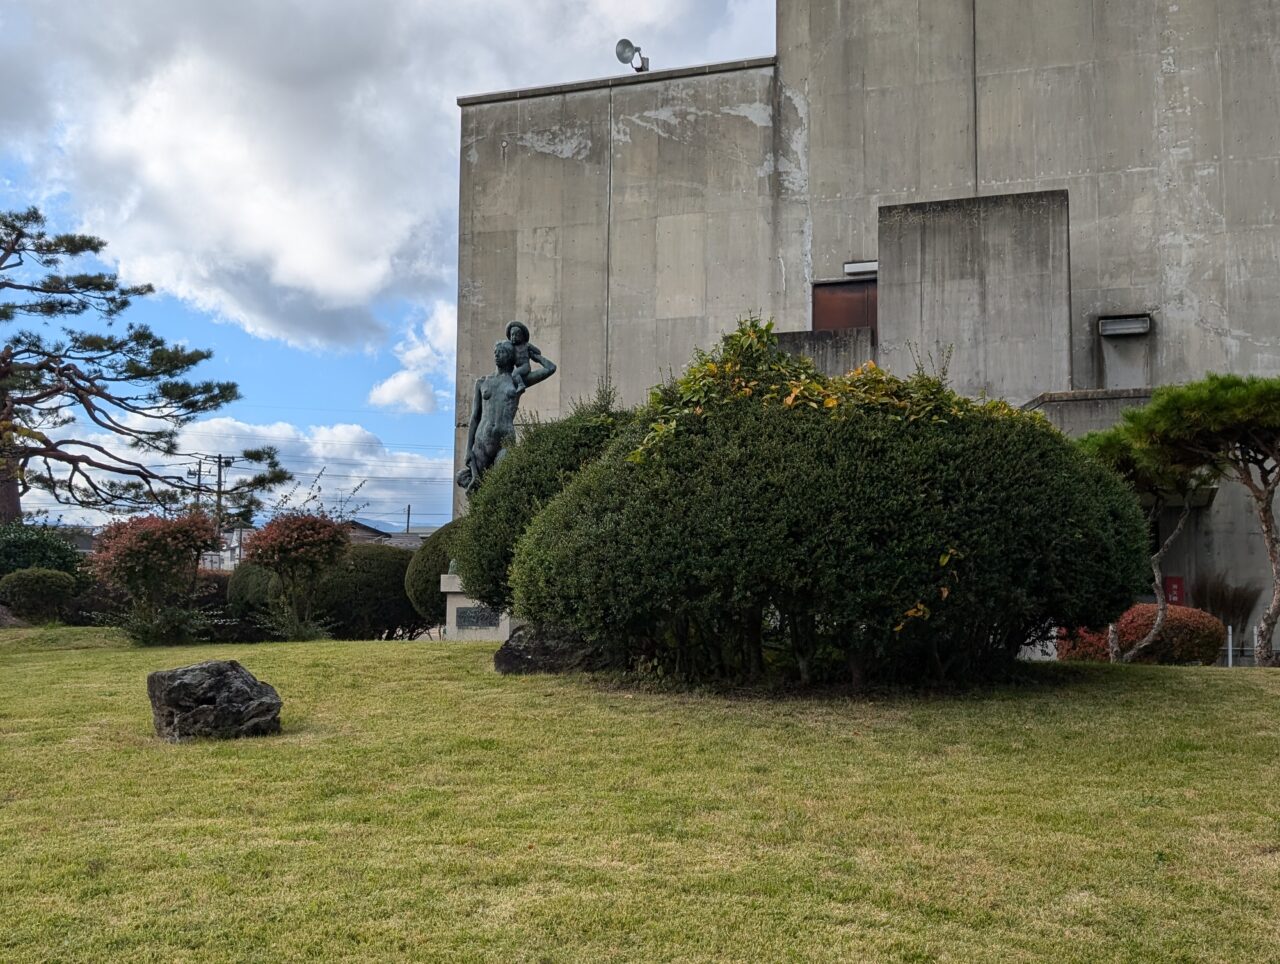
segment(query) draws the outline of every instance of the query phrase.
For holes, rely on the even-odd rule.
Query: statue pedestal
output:
[[[498,612],[470,598],[463,592],[459,575],[454,574],[441,575],[441,589],[446,597],[446,618],[443,637],[448,642],[491,641],[504,642],[509,638],[512,628],[512,622],[508,614]]]

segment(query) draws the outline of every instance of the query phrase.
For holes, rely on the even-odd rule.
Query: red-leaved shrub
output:
[[[154,516],[141,516],[110,523],[101,534],[91,561],[94,571],[104,582],[127,591],[134,601],[153,606],[171,605],[187,597],[192,591],[201,554],[218,548],[221,542],[217,529],[211,518],[200,512],[170,519]]]
[[[279,576],[282,594],[296,622],[302,624],[309,622],[316,588],[322,575],[341,558],[348,545],[348,535],[343,525],[325,514],[305,512],[286,512],[278,515],[252,536],[246,545],[245,560],[265,568]]]
[[[130,612],[125,622],[125,630],[137,643],[154,644],[187,641],[194,633],[192,595],[196,587],[196,575],[201,554],[219,548],[221,541],[216,525],[210,517],[199,511],[176,518],[141,516],[115,522],[106,527],[90,560],[93,571],[107,585],[125,591],[129,596]]]
[[[1136,658],[1136,662],[1182,665],[1192,664],[1213,665],[1226,641],[1226,629],[1222,622],[1210,614],[1194,608],[1170,605],[1165,622],[1157,639]],[[1107,628],[1096,631],[1082,630],[1062,635],[1058,642],[1059,659],[1078,661],[1109,661]],[[1121,653],[1128,652],[1144,638],[1154,624],[1157,608],[1155,604],[1142,603],[1131,607],[1116,623]]]

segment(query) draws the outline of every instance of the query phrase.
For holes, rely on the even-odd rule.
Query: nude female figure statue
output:
[[[484,473],[505,455],[505,443],[515,432],[515,416],[523,390],[551,377],[556,371],[555,363],[541,355],[530,357],[542,367],[523,376],[523,385],[518,385],[513,378],[516,362],[516,349],[510,340],[496,342],[494,350],[496,371],[477,380],[473,398],[468,435],[465,466],[458,474],[456,482],[469,493],[475,489]]]

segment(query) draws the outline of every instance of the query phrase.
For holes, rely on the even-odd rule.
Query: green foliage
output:
[[[347,530],[339,521],[323,513],[303,511],[281,512],[248,540],[245,552],[245,561],[269,569],[279,580],[281,597],[288,616],[285,625],[288,639],[313,638],[312,611],[315,592],[324,573],[341,559],[348,546]]]
[[[144,324],[95,331],[53,330],[53,325],[10,333],[0,362],[0,424],[0,511],[5,522],[19,518],[21,495],[31,488],[47,490],[60,503],[123,511],[154,510],[177,504],[194,486],[184,475],[154,468],[138,454],[175,455],[178,431],[192,420],[240,397],[234,382],[188,381],[185,376],[210,357],[210,352],[168,343]],[[50,234],[41,212],[32,208],[18,212],[0,212],[0,323],[26,316],[46,323],[92,311],[110,322],[137,297],[151,293],[151,285],[122,286],[114,273],[63,271],[64,260],[101,254],[106,242],[88,235]],[[261,473],[232,485],[225,497],[238,510],[253,510],[258,492],[289,479],[272,449],[260,449],[243,457],[263,465]],[[119,451],[81,433],[57,432],[78,420],[119,439]]]
[[[127,634],[140,645],[161,645],[189,641],[200,633],[200,619],[195,610],[194,592],[200,555],[220,547],[221,539],[211,518],[200,512],[176,518],[142,516],[112,523],[101,533],[91,563],[96,575],[106,583],[127,593],[130,601],[130,608],[123,625]]]
[[[324,575],[317,588],[315,611],[318,619],[326,625],[335,639],[355,639],[414,638],[427,627],[405,592],[406,572],[415,554],[411,550],[375,543],[352,545],[342,559]]]
[[[461,581],[468,595],[498,610],[509,610],[513,600],[508,574],[517,541],[537,514],[583,466],[598,457],[612,438],[633,421],[632,413],[616,409],[614,393],[602,388],[592,400],[576,405],[568,417],[552,422],[523,425],[518,441],[509,449],[505,457],[487,473],[478,491],[471,498],[467,515],[462,518],[452,549]]]
[[[786,391],[742,368],[729,375],[752,390],[683,400],[667,408],[639,449],[625,437],[579,475],[535,518],[517,547],[511,572],[516,614],[572,629],[593,645],[611,647],[619,665],[653,664],[693,679],[750,677],[772,663],[793,669],[805,682],[839,674],[909,681],[974,676],[1005,668],[1025,643],[1049,638],[1054,627],[1116,618],[1146,578],[1145,527],[1135,499],[1112,473],[1089,461],[1044,420],[998,403],[964,400],[927,375],[898,380],[871,366],[840,379],[810,378]],[[721,368],[726,354],[711,354],[698,363]]]
[[[1272,573],[1273,593],[1259,624],[1258,661],[1263,666],[1271,662],[1271,641],[1280,618],[1280,529],[1275,516],[1275,500],[1280,487],[1280,378],[1211,374],[1198,382],[1156,389],[1148,406],[1124,413],[1124,427],[1136,446],[1161,463],[1233,478],[1245,487],[1254,503]]]
[[[47,621],[57,618],[64,607],[76,593],[77,581],[70,573],[56,569],[34,567],[11,572],[0,579],[0,601],[19,617],[36,621]]]
[[[1218,618],[1202,610],[1180,606],[1170,606],[1167,611],[1166,620],[1155,640],[1136,657],[1135,661],[1171,665],[1215,665],[1227,640],[1226,627]],[[1106,662],[1110,660],[1107,629],[1091,630],[1083,628],[1063,635],[1058,644],[1058,657],[1063,660]],[[1122,654],[1132,649],[1145,638],[1155,623],[1157,605],[1144,603],[1131,607],[1116,623],[1119,647]]]
[[[247,617],[257,614],[265,613],[269,608],[272,601],[280,596],[281,590],[279,579],[272,571],[264,566],[244,561],[233,570],[227,585],[227,604],[232,614],[238,617]]]
[[[78,576],[78,592],[64,607],[61,618],[65,624],[73,626],[104,626],[120,624],[129,609],[130,601],[127,592],[106,583],[95,575],[91,567],[84,567]]]
[[[104,241],[92,236],[66,233],[50,234],[47,230],[47,221],[36,207],[22,211],[0,212],[0,271],[14,269],[29,263],[48,272],[44,277],[27,281],[23,289],[13,289],[22,296],[14,301],[0,301],[0,322],[13,321],[21,314],[44,320],[79,315],[92,310],[110,319],[128,307],[132,298],[153,293],[151,285],[121,286],[116,275],[104,273],[63,273],[59,270],[65,259],[100,254],[106,246]]]
[[[1137,443],[1172,464],[1237,471],[1248,464],[1275,464],[1280,447],[1280,378],[1211,374],[1198,382],[1156,389],[1148,406],[1126,412],[1123,421]]]
[[[36,568],[53,569],[76,575],[80,566],[80,556],[73,546],[53,529],[44,526],[28,525],[16,522],[0,526],[0,576],[23,569]]]
[[[459,520],[454,520],[442,526],[428,536],[413,556],[404,576],[404,587],[406,595],[421,618],[424,626],[429,629],[443,624],[446,617],[446,599],[440,588],[440,577],[447,573],[452,555],[452,547],[459,529]]]
[[[1109,429],[1090,433],[1077,440],[1077,444],[1086,455],[1115,472],[1133,489],[1138,496],[1158,509],[1172,498],[1185,498],[1195,491],[1211,484],[1213,474],[1201,466],[1181,464],[1168,458],[1168,453],[1140,444],[1130,423],[1123,422]]]

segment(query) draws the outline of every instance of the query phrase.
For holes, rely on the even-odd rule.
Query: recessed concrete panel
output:
[[[919,361],[950,355],[949,373],[953,385],[964,394],[1004,397],[1018,405],[1045,391],[1066,391],[1070,386],[1071,332],[1069,210],[1066,192],[1039,193],[887,207],[880,211],[879,350],[881,363],[894,373],[909,373]]]

